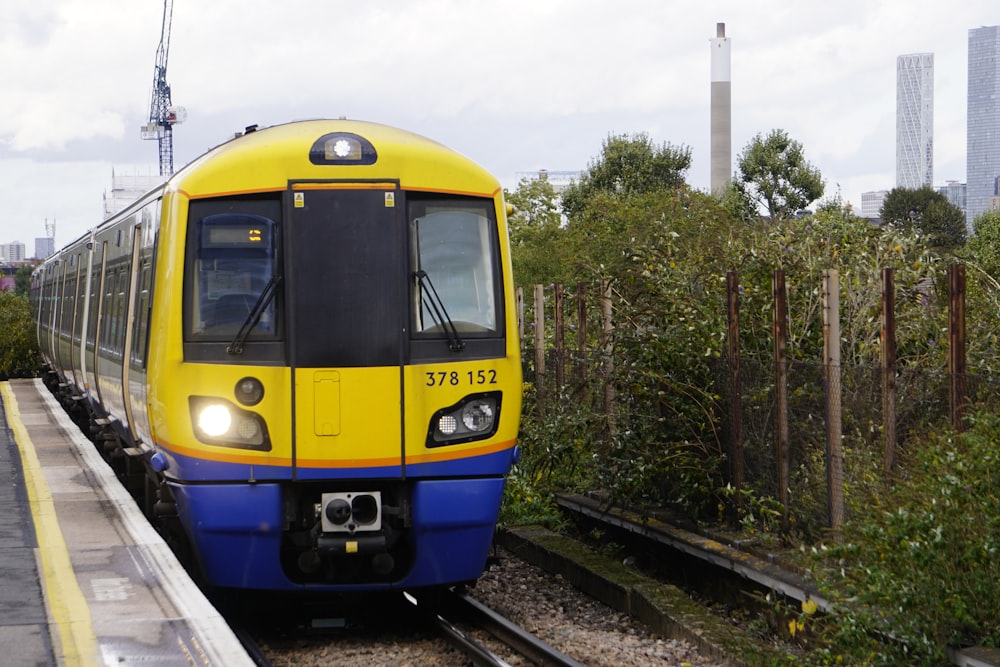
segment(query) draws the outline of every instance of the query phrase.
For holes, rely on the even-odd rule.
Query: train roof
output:
[[[193,198],[284,189],[289,181],[370,180],[398,181],[403,189],[459,192],[493,197],[500,189],[499,181],[484,168],[463,155],[437,142],[417,134],[377,123],[341,119],[298,121],[261,129],[252,127],[239,136],[208,151],[175,174],[167,184],[168,189],[180,191]],[[344,155],[339,155],[340,146],[344,146]]]

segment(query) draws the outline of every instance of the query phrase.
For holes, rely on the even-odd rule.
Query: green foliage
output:
[[[594,482],[593,451],[600,446],[597,437],[605,430],[594,422],[603,419],[596,412],[578,410],[579,403],[566,396],[560,396],[542,418],[527,418],[522,420],[518,443],[521,453],[521,460],[512,470],[507,479],[503,506],[500,519],[502,523],[520,525],[531,523],[545,525],[550,525],[559,521],[559,511],[554,502],[554,493],[561,491],[588,490]],[[526,383],[524,397],[524,415],[536,414],[535,387]]]
[[[845,601],[833,629],[835,643],[844,656],[871,664],[945,664],[947,645],[1000,645],[1000,624],[995,611],[1000,608],[1000,493],[995,482],[1000,476],[1000,455],[995,444],[1000,438],[1000,416],[981,413],[972,419],[969,430],[961,435],[933,432],[909,448],[908,472],[884,491],[881,503],[874,504],[847,526],[844,544],[822,551],[816,570],[824,586]],[[894,641],[877,641],[890,636]]]
[[[918,189],[895,188],[888,193],[879,212],[883,222],[906,232],[916,232],[925,237],[928,245],[943,249],[955,249],[963,245],[967,238],[965,215],[962,210],[950,203],[945,196],[926,186]]]
[[[564,269],[561,248],[565,234],[553,186],[545,179],[534,179],[524,178],[513,193],[505,193],[505,200],[514,207],[514,212],[508,216],[514,275],[520,285],[550,284],[561,280]]]
[[[977,216],[973,223],[974,235],[968,242],[964,253],[966,262],[974,265],[1000,284],[1000,212],[989,212]]]
[[[32,377],[39,367],[40,363],[34,326],[27,297],[10,292],[0,291],[0,379],[15,377]]]
[[[15,293],[26,297],[29,293],[31,276],[35,266],[26,264],[27,265],[20,266],[15,275]]]
[[[618,197],[627,197],[685,186],[685,173],[690,168],[692,160],[690,148],[673,146],[665,143],[660,146],[655,146],[647,134],[639,133],[633,136],[623,135],[611,135],[603,142],[601,156],[590,163],[587,171],[579,182],[572,185],[563,195],[563,210],[572,221],[585,208],[593,197],[602,194]]]
[[[728,503],[724,458],[727,449],[726,272],[739,271],[740,347],[745,367],[767,375],[773,365],[771,279],[775,268],[785,269],[788,300],[787,353],[794,369],[791,379],[794,504],[792,520],[802,535],[819,535],[826,521],[822,355],[823,350],[822,281],[825,269],[839,269],[841,288],[842,362],[849,371],[843,375],[845,482],[853,491],[847,502],[862,504],[879,481],[880,425],[871,407],[879,403],[878,387],[869,369],[877,369],[881,350],[880,285],[882,268],[896,269],[899,378],[900,432],[941,416],[940,401],[923,374],[925,368],[946,368],[944,272],[947,263],[917,237],[893,228],[878,228],[831,203],[812,216],[732,225],[722,204],[707,195],[683,189],[629,197],[595,196],[566,229],[563,252],[574,258],[572,278],[593,283],[600,277],[613,277],[615,327],[612,340],[617,413],[607,425],[590,416],[604,406],[582,401],[568,407],[586,413],[589,437],[581,441],[599,467],[597,482],[621,501],[673,503],[698,516],[716,516],[718,503]],[[747,388],[744,398],[745,461],[758,477],[752,485],[759,496],[743,507],[770,507],[774,496],[773,387],[767,382]],[[526,414],[527,429],[545,429],[550,416]]]
[[[523,502],[521,515],[553,521],[552,492],[605,488],[618,503],[672,503],[705,520],[715,520],[739,498],[744,532],[767,539],[779,529],[779,506],[775,500],[772,280],[775,269],[784,269],[788,301],[789,402],[792,455],[792,538],[817,539],[827,526],[822,282],[824,270],[837,269],[840,281],[842,433],[847,530],[822,576],[828,588],[860,601],[836,619],[798,616],[794,628],[827,643],[806,657],[812,664],[936,664],[947,642],[1000,643],[995,610],[1000,607],[998,466],[994,443],[1000,438],[1000,418],[980,413],[960,438],[940,434],[947,421],[948,318],[947,265],[955,259],[954,239],[909,220],[877,227],[854,215],[836,198],[822,203],[815,215],[786,216],[803,205],[784,203],[770,221],[748,212],[750,182],[738,182],[719,199],[676,185],[641,190],[592,189],[582,196],[547,253],[559,259],[561,281],[611,279],[615,329],[607,342],[590,326],[587,382],[560,391],[531,384],[520,436],[524,454],[508,488],[508,500]],[[977,235],[958,256],[967,258],[967,378],[971,399],[983,406],[998,404],[992,379],[1000,370],[1000,334],[993,315],[1000,311],[1000,214],[977,218]],[[899,477],[887,484],[882,470],[882,422],[879,378],[882,270],[895,269],[897,433],[903,446]],[[748,477],[740,491],[727,483],[728,404],[726,272],[738,272],[744,451]],[[533,403],[536,387],[549,392],[544,411]],[[613,410],[604,412],[604,389],[613,389]]]
[[[720,202],[730,218],[735,221],[746,223],[755,222],[759,217],[757,206],[747,189],[747,185],[738,180],[732,180],[721,194]]]
[[[765,136],[759,132],[737,157],[738,178],[750,199],[756,204],[764,206],[771,220],[777,220],[789,217],[821,197],[824,191],[824,184],[819,170],[806,161],[801,143],[792,139],[782,130],[773,130]]]

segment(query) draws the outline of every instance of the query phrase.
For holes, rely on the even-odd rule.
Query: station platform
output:
[[[0,597],[0,665],[163,665],[228,666],[254,664],[228,624],[193,582],[159,534],[150,525],[89,440],[79,430],[39,380],[17,380],[0,383],[0,508]]]

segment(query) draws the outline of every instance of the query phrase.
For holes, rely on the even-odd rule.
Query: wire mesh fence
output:
[[[749,511],[740,504],[744,491],[755,498],[781,499],[779,514],[784,529],[814,531],[838,524],[855,506],[891,478],[885,449],[903,446],[915,432],[948,424],[953,402],[954,372],[919,363],[892,368],[893,396],[890,415],[883,402],[885,370],[877,365],[838,364],[836,375],[820,360],[788,359],[780,376],[773,357],[752,353],[738,360],[739,372],[734,375],[731,361],[725,354],[703,360],[687,384],[657,375],[624,354],[641,348],[621,344],[626,327],[611,330],[608,311],[594,304],[601,290],[578,288],[560,298],[564,314],[559,328],[552,329],[555,318],[546,313],[535,322],[536,301],[520,315],[531,334],[523,336],[524,379],[532,394],[526,406],[528,420],[572,411],[584,422],[597,481],[620,485],[622,476],[632,477],[631,488],[644,483],[664,490],[666,498],[693,495],[684,456],[693,454],[715,466],[722,484],[738,482],[732,496],[740,512]],[[965,404],[997,405],[997,377],[962,373]],[[700,490],[703,503],[719,495]],[[831,490],[846,489],[839,503]],[[779,410],[779,388],[788,404]],[[787,453],[776,445],[786,437]],[[666,464],[656,458],[675,459]]]

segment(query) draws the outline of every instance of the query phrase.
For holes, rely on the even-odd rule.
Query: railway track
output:
[[[258,667],[275,667],[282,665],[395,664],[396,660],[405,664],[447,665],[472,664],[481,667],[509,667],[513,665],[533,665],[551,667],[582,667],[582,663],[568,656],[468,594],[449,589],[428,594],[404,594],[400,597],[385,598],[356,616],[338,616],[317,608],[290,623],[287,613],[278,611],[271,621],[258,617],[251,628],[240,613],[231,618],[234,629]],[[282,640],[276,641],[273,630],[280,623],[284,627]]]
[[[578,591],[569,583],[502,550],[468,595],[413,595],[415,603],[399,595],[370,601],[366,608],[343,614],[336,610],[316,607],[293,617],[293,611],[303,612],[302,604],[291,607],[289,612],[280,612],[273,603],[249,611],[246,604],[237,607],[252,620],[254,640],[273,667],[408,665],[443,667],[472,665],[570,665],[609,666],[663,664],[715,667],[723,663],[701,655],[688,643],[658,637],[642,624]]]
[[[582,663],[568,656],[469,595],[452,589],[436,600],[434,605],[422,613],[426,614],[429,623],[438,629],[450,644],[454,646],[480,667],[503,667],[510,664],[505,658],[493,651],[462,628],[466,624],[485,631],[534,665],[558,667],[582,667]],[[408,594],[408,599],[420,610],[421,604],[419,599]]]

